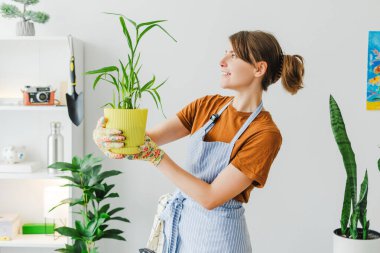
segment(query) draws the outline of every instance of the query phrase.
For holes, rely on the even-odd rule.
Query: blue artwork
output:
[[[369,31],[368,51],[368,55],[367,76],[367,110],[380,110],[380,31]]]

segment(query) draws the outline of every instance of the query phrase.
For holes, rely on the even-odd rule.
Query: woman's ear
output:
[[[264,75],[267,69],[267,63],[264,61],[259,61],[261,62],[257,62],[255,68],[255,77],[260,77]]]

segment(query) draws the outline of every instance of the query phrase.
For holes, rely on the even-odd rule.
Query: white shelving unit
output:
[[[33,161],[38,161],[43,165],[40,169],[30,173],[0,173],[0,213],[19,213],[21,220],[21,224],[28,223],[44,223],[43,204],[43,193],[46,186],[60,186],[68,182],[54,175],[48,173],[47,166],[47,138],[50,133],[50,121],[61,121],[61,133],[64,138],[64,161],[70,162],[74,155],[83,156],[83,123],[78,127],[71,123],[66,106],[40,106],[0,105],[0,150],[5,146],[12,145],[17,147],[24,146],[26,150],[26,160]],[[60,89],[63,83],[70,84],[69,70],[70,51],[66,35],[59,37],[0,37],[0,98],[22,98],[20,89],[26,85],[37,86],[45,86],[50,85],[56,89],[56,99],[60,99]],[[65,236],[57,239],[50,235],[20,235],[10,241],[0,241],[0,253],[14,252],[51,252],[57,248],[63,247],[69,241]],[[84,72],[83,61],[83,43],[74,38],[74,44],[77,82],[77,91],[82,93],[84,81],[82,73]],[[67,224],[72,226],[72,216],[70,208]],[[69,190],[67,198],[72,196],[72,190]],[[57,199],[57,203],[63,199]]]

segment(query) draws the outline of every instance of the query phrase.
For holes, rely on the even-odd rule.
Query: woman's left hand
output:
[[[153,165],[158,166],[158,165],[162,159],[165,153],[149,136],[145,135],[145,143],[139,147],[140,152],[136,154],[125,155],[125,157],[129,160],[142,160],[151,162]]]

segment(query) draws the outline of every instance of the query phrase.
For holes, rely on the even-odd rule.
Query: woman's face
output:
[[[231,43],[229,43],[229,46],[225,53],[224,57],[220,60],[221,74],[221,87],[225,89],[243,90],[252,84],[253,80],[257,77],[255,76],[256,70],[255,66],[244,61],[235,54],[232,47]]]

